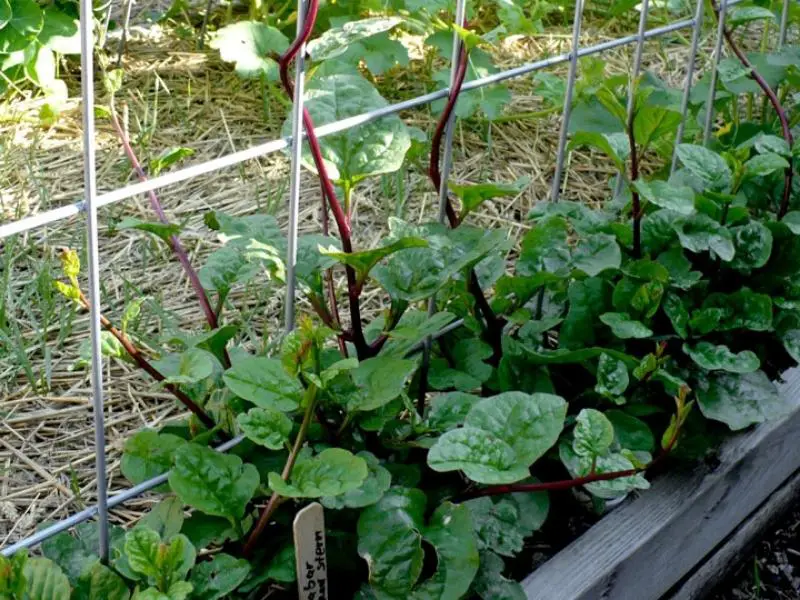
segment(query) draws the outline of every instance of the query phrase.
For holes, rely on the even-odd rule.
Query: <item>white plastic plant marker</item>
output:
[[[323,505],[315,502],[307,506],[297,513],[293,524],[293,528],[299,596],[299,600],[326,600],[330,597],[328,587],[324,515]]]

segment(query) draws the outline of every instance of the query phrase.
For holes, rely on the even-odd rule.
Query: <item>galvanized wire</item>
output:
[[[778,46],[779,51],[785,46],[787,37],[788,25],[791,0],[784,0],[782,8],[780,23]]]
[[[678,146],[683,140],[688,113],[688,109],[696,66],[700,35],[702,34],[705,0],[697,0],[697,4],[689,56],[687,60],[687,71],[681,106],[681,117],[677,131],[675,144],[671,163],[670,174],[672,175],[676,171],[678,162]]]
[[[555,171],[551,191],[551,201],[558,202],[566,153],[569,124],[572,108],[572,104],[577,74],[581,30],[584,5],[584,0],[576,0],[573,24],[572,43],[570,54],[570,63],[566,87],[559,138]]]
[[[305,43],[300,48],[295,58],[295,71],[292,116],[292,137],[289,198],[289,219],[287,235],[287,249],[285,315],[285,328],[287,332],[293,330],[295,326],[295,303],[297,247],[302,160],[303,136],[304,95],[305,65]],[[297,9],[297,37],[301,36],[305,22],[307,3],[303,0],[298,0]]]
[[[95,464],[97,492],[98,532],[98,554],[102,562],[107,562],[109,553],[107,490],[104,418],[101,308],[98,227],[96,199],[96,168],[94,102],[94,21],[92,0],[80,0],[81,64],[84,173],[84,194],[86,201],[86,214],[90,313],[91,365],[91,385],[93,416],[95,431]]]
[[[714,107],[716,96],[716,90],[718,79],[718,68],[722,53],[724,38],[725,21],[729,2],[726,0],[721,0],[718,16],[718,23],[715,46],[710,71],[711,80],[706,105],[706,112],[703,133],[703,145],[707,146],[710,139],[715,114]]]

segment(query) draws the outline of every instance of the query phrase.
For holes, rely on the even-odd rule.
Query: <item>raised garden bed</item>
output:
[[[703,598],[736,562],[742,552],[769,524],[774,516],[785,510],[800,488],[800,454],[797,450],[797,441],[800,436],[800,369],[791,369],[780,387],[782,394],[797,403],[798,408],[785,418],[764,424],[730,439],[721,447],[716,464],[700,464],[689,470],[670,472],[656,479],[649,491],[619,507],[602,519],[586,533],[526,578],[523,585],[530,600],[601,600],[655,600],[661,598],[690,599]]]

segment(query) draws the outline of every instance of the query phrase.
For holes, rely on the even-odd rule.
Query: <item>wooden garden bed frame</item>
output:
[[[792,399],[796,409],[784,419],[764,424],[735,436],[721,447],[716,466],[698,465],[690,471],[668,473],[655,480],[650,490],[625,503],[603,518],[587,532],[526,578],[522,584],[529,600],[657,600],[663,598],[682,600],[703,598],[730,570],[765,529],[800,497],[800,368],[786,372],[784,382],[780,384],[781,393]]]

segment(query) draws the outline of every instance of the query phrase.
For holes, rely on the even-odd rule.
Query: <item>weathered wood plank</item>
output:
[[[527,597],[532,600],[658,600],[724,540],[800,467],[800,453],[797,449],[797,441],[800,437],[800,408],[784,419],[762,425],[732,438],[721,449],[716,469],[700,466],[694,472],[670,473],[658,479],[649,491],[613,511],[577,540],[529,576],[523,583]],[[800,407],[800,369],[794,369],[787,373],[780,391]]]
[[[671,600],[701,600],[728,576],[754,548],[764,531],[772,529],[800,497],[800,471],[798,471],[776,491],[772,493],[762,505],[749,517],[708,557],[670,591],[665,595]]]

